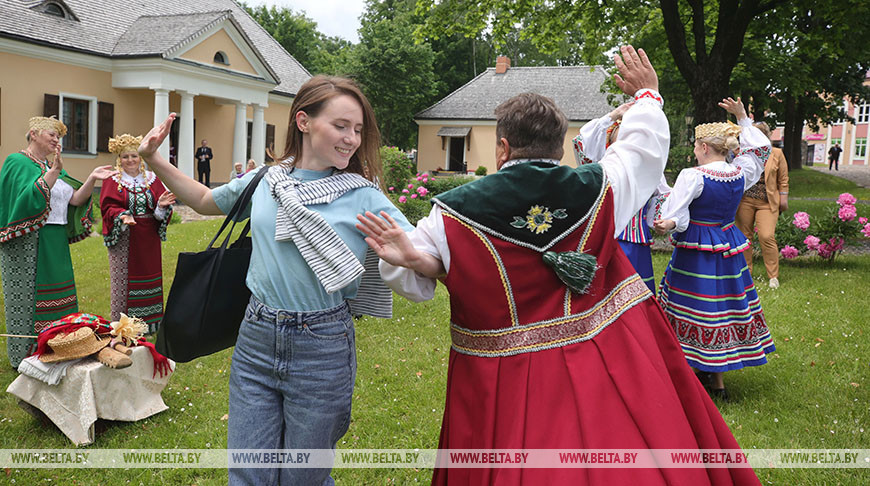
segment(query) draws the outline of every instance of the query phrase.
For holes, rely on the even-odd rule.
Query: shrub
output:
[[[428,199],[419,198],[410,198],[406,195],[390,194],[389,197],[393,202],[405,216],[412,225],[416,225],[417,222],[428,215],[431,209],[431,205]]]
[[[478,167],[475,171],[475,175],[478,176],[483,176],[487,175],[487,171],[486,167],[482,166],[478,166]]]
[[[408,180],[412,178],[415,173],[413,161],[409,160],[404,152],[395,147],[387,147],[385,146],[380,148],[380,156],[382,161],[385,187],[402,187],[407,185]]]
[[[432,180],[426,185],[429,191],[429,195],[433,197],[437,195],[474,180],[474,177],[466,176],[450,176],[446,177],[439,177]]]
[[[692,146],[677,145],[670,148],[668,156],[667,168],[666,169],[669,173],[677,174],[684,169],[695,166],[695,160]]]
[[[775,236],[778,243],[783,247],[780,253],[784,258],[789,259],[803,253],[814,252],[824,260],[831,262],[840,254],[849,240],[857,237],[862,234],[870,239],[870,224],[866,218],[858,216],[855,205],[856,199],[850,193],[842,193],[839,198],[836,206],[832,205],[826,209],[823,215],[811,221],[809,215],[804,212],[796,212],[792,218],[784,214],[779,217],[776,228]]]

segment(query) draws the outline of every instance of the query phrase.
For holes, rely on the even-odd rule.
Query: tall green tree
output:
[[[351,71],[358,82],[362,85],[374,108],[385,143],[407,149],[416,146],[417,129],[413,119],[414,114],[428,105],[436,94],[438,82],[433,71],[434,54],[428,43],[417,44],[413,42],[414,25],[409,14],[399,14],[389,18],[362,16],[360,32],[360,43],[355,47]]]
[[[251,7],[245,4],[239,4],[274,38],[298,61],[312,74],[343,74],[349,61],[351,43],[338,37],[326,36],[318,30],[316,22],[301,12],[296,12],[288,8],[261,5],[257,7]]]

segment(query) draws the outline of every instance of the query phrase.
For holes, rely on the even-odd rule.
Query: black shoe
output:
[[[709,389],[709,393],[712,398],[717,398],[724,402],[730,402],[730,396],[725,388],[721,388],[719,389]]]
[[[699,381],[705,388],[709,388],[713,382],[713,373],[709,372],[701,371],[697,371],[695,374]]]

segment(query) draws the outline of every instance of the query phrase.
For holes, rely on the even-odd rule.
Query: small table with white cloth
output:
[[[86,445],[94,442],[94,423],[99,419],[118,421],[137,421],[168,409],[160,394],[168,382],[171,372],[162,377],[154,372],[153,360],[149,351],[142,347],[133,347],[131,357],[134,364],[124,369],[112,369],[91,358],[84,359],[68,368],[65,376],[59,384],[53,385],[25,375],[20,375],[7,387],[7,392],[19,398],[19,404],[26,410],[38,416],[34,408],[42,412],[76,445]],[[170,367],[174,373],[175,363],[170,360]]]

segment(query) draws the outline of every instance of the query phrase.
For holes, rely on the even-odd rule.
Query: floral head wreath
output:
[[[53,116],[51,117],[36,116],[29,119],[29,131],[35,131],[40,132],[44,130],[52,130],[56,131],[59,137],[65,136],[67,132],[67,128],[65,124]]]
[[[134,137],[129,134],[123,134],[109,139],[108,146],[109,152],[119,155],[128,151],[138,151],[138,148],[141,143],[143,136]]]
[[[615,140],[611,140],[612,133],[620,127],[621,120],[617,120],[610,125],[606,130],[606,138],[605,136],[606,143],[605,148],[609,147]]]
[[[729,121],[727,122],[719,122],[702,124],[695,126],[695,138],[698,139],[716,137],[724,137],[726,138],[730,136],[737,137],[740,133],[741,129],[740,126]]]

